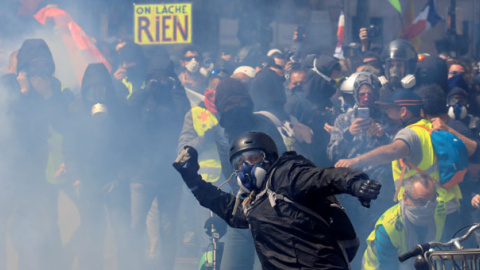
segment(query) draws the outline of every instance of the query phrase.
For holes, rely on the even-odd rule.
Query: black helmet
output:
[[[418,60],[416,51],[412,44],[405,40],[401,39],[397,39],[390,42],[388,49],[384,51],[383,59],[387,65],[386,74],[388,79],[388,64],[389,60],[399,60],[404,61],[406,74],[413,74],[416,68],[416,64]]]
[[[268,162],[274,162],[278,157],[278,152],[277,147],[275,143],[271,137],[266,134],[262,132],[254,131],[250,131],[245,133],[244,133],[235,138],[231,145],[229,153],[229,159],[231,164],[233,158],[238,154],[250,150],[261,150],[265,153],[265,157]]]

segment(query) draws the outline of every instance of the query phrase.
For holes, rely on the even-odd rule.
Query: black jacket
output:
[[[240,205],[233,216],[232,212],[235,204],[235,197],[219,190],[211,184],[204,182],[198,174],[197,176],[184,179],[201,205],[210,209],[227,222],[230,226],[240,228],[250,228],[258,255],[264,269],[348,269],[336,240],[329,234],[329,228],[316,218],[297,208],[292,204],[284,201],[277,201],[276,207],[272,207],[267,196],[258,196],[254,200],[246,215]],[[360,171],[346,168],[322,168],[316,167],[308,160],[294,152],[286,152],[272,166],[268,172],[266,180],[273,171],[270,189],[276,193],[284,196],[313,210],[323,217],[328,221],[330,217],[326,210],[327,197],[342,193],[351,193],[350,188],[351,182],[369,177]]]

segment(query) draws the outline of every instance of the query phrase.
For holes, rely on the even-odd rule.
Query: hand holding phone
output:
[[[369,120],[369,108],[367,107],[359,107],[357,110],[357,118],[361,118],[367,120]]]

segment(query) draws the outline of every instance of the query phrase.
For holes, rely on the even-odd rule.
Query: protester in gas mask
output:
[[[76,202],[82,222],[77,236],[74,240],[78,248],[78,269],[103,269],[105,236],[107,221],[111,226],[117,250],[117,265],[123,269],[130,269],[130,245],[128,237],[130,236],[129,201],[124,199],[129,197],[128,182],[131,172],[130,165],[132,161],[128,147],[130,139],[129,135],[132,128],[129,113],[122,98],[115,96],[111,78],[105,66],[101,63],[89,64],[82,79],[81,96],[72,107],[72,120],[64,138],[64,151],[66,175],[74,181],[73,186],[76,196]]]
[[[363,262],[362,269],[389,269],[387,270],[409,269],[413,269],[413,258],[400,264],[398,260],[398,256],[405,253],[413,248],[420,243],[425,243],[431,241],[439,241],[441,239],[446,218],[446,205],[444,200],[438,196],[435,184],[428,176],[421,174],[416,174],[405,180],[405,189],[401,201],[386,211],[378,220],[373,230],[367,240],[367,249],[363,256]]]
[[[143,50],[141,46],[130,41],[129,41],[118,44],[117,49],[119,66],[113,75],[115,80],[114,83],[116,95],[124,98],[129,99],[131,95],[142,87],[145,77],[145,73],[147,62]]]
[[[180,59],[180,63],[184,70],[183,72],[179,74],[179,78],[182,84],[185,88],[196,92],[202,94],[204,93],[206,86],[206,77],[200,73],[200,69],[203,62],[202,56],[197,48],[193,46],[186,46],[182,51],[182,58]]]
[[[215,137],[222,167],[222,173],[227,179],[232,175],[233,171],[229,161],[229,153],[230,145],[235,137],[245,132],[253,130],[261,131],[272,137],[280,151],[286,151],[282,138],[274,124],[267,117],[253,113],[253,102],[244,84],[237,80],[230,78],[226,78],[220,82],[216,90],[215,97],[215,106],[219,120],[219,124],[222,128]],[[240,269],[251,270],[254,264],[255,252],[252,237],[248,230],[228,228],[224,239],[225,243],[222,261],[222,268],[227,269]],[[235,181],[230,181],[229,184],[235,194],[241,189]]]
[[[417,54],[412,44],[407,41],[400,39],[390,42],[388,48],[384,50],[384,54],[383,58],[385,63],[385,75],[379,78],[382,83],[388,91],[392,91],[398,88],[410,89],[416,84],[414,73],[416,68],[417,58]]]
[[[468,92],[458,87],[453,87],[449,92],[447,98],[448,116],[453,120],[457,120],[462,122],[472,131],[476,138],[480,138],[480,119],[477,117],[469,113],[469,97]]]

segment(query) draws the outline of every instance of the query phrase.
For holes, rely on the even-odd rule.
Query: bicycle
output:
[[[403,262],[410,258],[417,256],[414,264],[416,270],[456,269],[467,270],[476,270],[480,269],[480,249],[465,249],[460,243],[464,241],[476,230],[480,229],[480,223],[473,224],[464,235],[459,237],[453,238],[449,241],[445,243],[439,242],[429,242],[424,244],[420,244],[411,250],[404,254],[399,256],[399,261]],[[449,250],[437,250],[434,248],[450,248],[452,247],[456,248]]]

